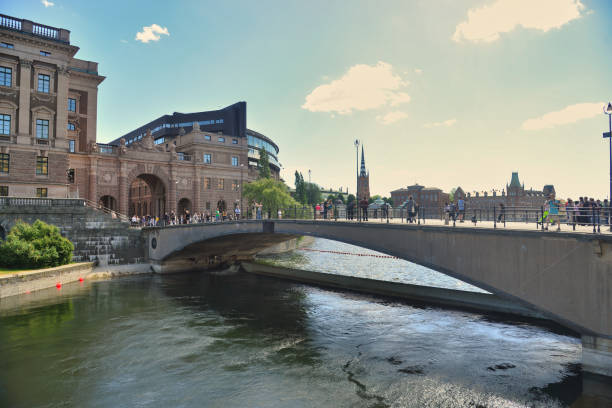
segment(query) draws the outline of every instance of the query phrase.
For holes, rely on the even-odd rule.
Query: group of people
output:
[[[446,202],[444,207],[445,215],[445,224],[448,225],[450,220],[455,221],[464,222],[466,205],[465,200],[461,197],[455,202],[449,202],[451,203]]]
[[[232,211],[228,211],[225,209],[218,208],[214,211],[194,212],[193,214],[188,210],[184,210],[182,214],[177,214],[173,211],[164,213],[162,217],[147,215],[143,216],[133,215],[131,218],[131,225],[139,227],[152,226],[161,226],[187,224],[193,224],[209,222],[218,222],[241,219],[241,211],[239,207],[237,207]]]
[[[569,224],[588,225],[609,225],[610,221],[610,204],[607,199],[603,200],[586,197],[581,197],[577,200],[567,199],[567,201],[556,200],[552,195],[546,202],[544,208],[544,213],[541,220],[543,223],[557,225],[559,230],[560,224],[564,221]],[[565,214],[561,214],[564,210]]]

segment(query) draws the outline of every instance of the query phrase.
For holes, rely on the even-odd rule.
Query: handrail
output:
[[[82,199],[88,207],[96,209],[106,213],[112,216],[116,217],[122,221],[129,222],[130,218],[126,215],[115,210],[103,206],[88,199],[82,198]]]

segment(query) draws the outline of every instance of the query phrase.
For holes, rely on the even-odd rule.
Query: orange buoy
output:
[[[79,279],[79,282],[83,282],[84,280],[81,276]]]
[[[56,287],[58,290],[61,289],[61,285],[62,286],[60,282],[59,281],[56,285]]]

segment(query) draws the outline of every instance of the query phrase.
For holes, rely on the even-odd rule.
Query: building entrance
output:
[[[145,216],[162,217],[166,210],[166,192],[163,182],[157,176],[149,174],[142,174],[135,178],[130,186],[129,193],[129,217],[136,215],[140,217]]]

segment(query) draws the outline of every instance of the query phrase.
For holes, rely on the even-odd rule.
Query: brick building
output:
[[[445,204],[449,201],[449,195],[436,187],[427,187],[417,184],[391,191],[391,196],[394,207],[400,207],[411,197],[415,200],[418,205],[423,208],[434,209],[443,209]]]
[[[79,48],[70,44],[70,32],[65,29],[50,27],[27,20],[0,15],[0,195],[52,197],[81,197],[125,214],[158,215],[174,210],[202,211],[219,207],[231,209],[240,205],[242,184],[256,178],[259,153],[262,149],[268,151],[272,174],[279,178],[278,145],[267,137],[246,127],[246,102],[240,102],[219,110],[162,116],[107,144],[97,143],[96,133],[98,85],[106,78],[98,74],[98,63],[74,58]]]
[[[362,147],[362,152],[361,159],[360,172],[358,177],[357,192],[357,196],[359,201],[364,200],[369,200],[370,196],[369,179],[369,171],[366,171],[363,144]]]

